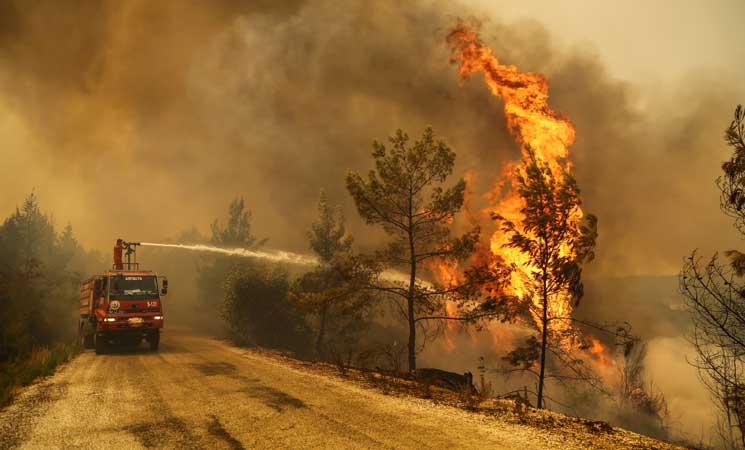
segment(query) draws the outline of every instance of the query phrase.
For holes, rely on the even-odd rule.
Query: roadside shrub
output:
[[[0,366],[0,407],[8,404],[12,401],[16,389],[21,386],[28,386],[38,378],[53,374],[57,367],[61,364],[68,361],[79,352],[79,345],[75,344],[58,344],[51,347],[40,347],[33,349],[25,358],[20,358],[13,362]]]
[[[289,290],[288,274],[284,269],[251,262],[245,262],[234,267],[227,277],[225,283],[225,295],[223,307],[223,313],[232,339],[242,345],[254,345],[278,349],[289,350],[300,355],[306,355],[310,340],[303,316],[288,296]]]

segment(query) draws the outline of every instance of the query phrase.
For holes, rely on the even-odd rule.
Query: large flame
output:
[[[519,228],[524,218],[522,211],[525,205],[523,198],[517,193],[516,173],[524,173],[530,150],[538,161],[547,165],[556,178],[571,170],[572,166],[569,157],[569,149],[575,139],[575,130],[572,124],[566,117],[550,108],[548,104],[548,82],[545,76],[538,73],[520,72],[515,66],[501,64],[490,48],[484,46],[477,32],[461,21],[449,33],[447,40],[453,51],[453,62],[459,63],[459,74],[463,80],[478,72],[483,74],[485,82],[491,93],[503,100],[507,128],[521,148],[522,159],[504,163],[500,178],[492,189],[483,196],[490,203],[484,212],[486,215],[497,214],[512,222]],[[539,296],[531,295],[528,275],[536,269],[531,263],[528,256],[519,250],[506,246],[509,236],[498,230],[491,235],[488,246],[494,260],[501,260],[517,269],[512,274],[506,293],[521,298],[530,298],[537,307],[536,311],[541,309]],[[587,356],[605,378],[615,364],[607,347],[592,337]],[[569,296],[558,296],[552,298],[548,306],[548,315],[554,318],[571,316],[573,307]],[[457,264],[442,263],[434,272],[440,281],[448,285],[459,278],[459,269]],[[570,321],[556,320],[550,323],[551,330],[560,332],[570,328]],[[578,206],[573,213],[577,224],[583,216],[583,211]],[[467,177],[468,193],[471,194],[471,181],[477,175],[470,171]],[[446,333],[446,348],[454,347],[453,338]],[[500,334],[499,327],[487,326],[495,338]],[[467,219],[473,223],[474,216],[467,203]],[[448,305],[447,314],[455,315],[452,305]],[[571,251],[568,245],[562,249],[565,256]],[[533,318],[540,326],[540,317],[534,312]]]
[[[548,83],[546,77],[539,73],[520,72],[515,66],[501,64],[491,50],[482,43],[477,33],[462,21],[449,34],[447,40],[453,51],[453,60],[460,64],[459,75],[464,79],[477,72],[481,72],[491,93],[503,99],[507,128],[520,146],[523,156],[522,160],[509,162],[504,165],[501,179],[487,198],[493,200],[488,212],[499,214],[519,227],[524,218],[522,212],[524,201],[513,185],[515,173],[524,171],[529,149],[534,153],[536,159],[548,166],[555,176],[560,176],[562,172],[570,170],[569,149],[575,138],[575,129],[569,120],[548,106]],[[528,288],[527,275],[535,268],[523,252],[506,246],[509,236],[497,230],[490,239],[490,248],[492,253],[518,269],[512,275],[508,293],[523,298],[531,295]],[[553,298],[548,307],[550,317],[568,317],[571,313],[571,303],[568,297]],[[553,321],[552,326],[560,328],[568,327],[567,321]],[[577,207],[576,218],[582,218],[582,210]],[[535,303],[540,301],[533,295]]]

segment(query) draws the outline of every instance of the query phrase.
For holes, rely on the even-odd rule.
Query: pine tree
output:
[[[366,324],[365,320],[372,298],[366,288],[372,274],[351,251],[353,239],[346,231],[345,222],[340,206],[330,207],[326,194],[322,189],[318,204],[318,218],[311,226],[308,232],[309,247],[318,255],[319,263],[317,267],[301,277],[293,290],[292,297],[302,309],[312,317],[316,318],[315,352],[321,359],[329,357],[329,351],[338,352],[341,346],[349,347],[353,344],[358,333]]]
[[[529,368],[537,361],[538,367],[537,407],[543,407],[547,352],[562,338],[552,326],[556,321],[565,321],[570,318],[557,315],[559,303],[567,303],[575,307],[584,293],[581,278],[581,264],[593,260],[595,242],[597,235],[597,218],[591,214],[581,219],[581,207],[580,191],[574,178],[567,171],[554,176],[548,165],[537,160],[533,153],[529,152],[530,158],[522,170],[517,171],[518,193],[525,203],[521,211],[523,218],[520,223],[514,223],[499,215],[493,215],[494,219],[501,222],[502,231],[508,234],[509,240],[506,246],[517,249],[525,255],[529,262],[526,267],[517,267],[528,281],[528,291],[522,301],[529,316],[525,322],[537,328],[538,336],[529,338],[526,346],[516,349],[507,356],[507,360],[514,365]],[[575,361],[564,360],[571,365]]]
[[[446,179],[453,173],[456,154],[444,141],[436,139],[433,129],[427,127],[420,140],[411,143],[408,135],[399,129],[389,140],[390,147],[374,141],[372,154],[376,168],[370,171],[366,179],[356,173],[349,173],[346,180],[347,188],[354,200],[360,216],[369,224],[380,225],[392,239],[387,249],[378,254],[378,260],[386,266],[404,270],[408,280],[403,286],[379,287],[399,299],[399,310],[408,326],[408,367],[410,371],[416,370],[417,327],[424,324],[418,319],[436,311],[441,311],[444,299],[443,292],[430,289],[419,281],[428,260],[466,255],[472,251],[478,239],[478,230],[474,230],[457,239],[450,238],[450,224],[464,202],[465,181],[461,179],[451,186],[444,186]]]

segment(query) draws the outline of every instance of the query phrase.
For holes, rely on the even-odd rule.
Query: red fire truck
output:
[[[114,263],[112,269],[89,279],[81,284],[80,298],[79,335],[83,348],[94,348],[97,354],[105,353],[111,344],[125,344],[138,345],[143,339],[147,341],[151,350],[155,351],[159,348],[160,332],[164,323],[162,299],[167,293],[168,283],[166,278],[157,276],[154,272],[140,269],[136,259],[136,249],[140,244],[119,239],[114,249]]]

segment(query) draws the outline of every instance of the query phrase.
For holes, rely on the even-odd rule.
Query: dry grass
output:
[[[75,344],[59,344],[51,347],[42,347],[36,348],[30,353],[24,357],[0,367],[0,407],[7,405],[12,401],[18,388],[29,385],[38,378],[52,374],[59,365],[70,360],[73,356],[79,352],[79,346]]]
[[[458,391],[449,390],[416,379],[406,374],[397,374],[392,372],[365,370],[347,367],[342,377],[337,366],[329,363],[309,362],[283,357],[272,352],[260,352],[265,355],[280,358],[282,362],[299,369],[328,376],[342,378],[348,382],[363,386],[390,396],[423,398],[437,404],[450,406],[475,413],[494,417],[506,423],[517,424],[549,431],[570,440],[578,440],[587,444],[586,448],[619,449],[650,449],[661,450],[682,449],[683,447],[637,434],[620,428],[615,428],[605,422],[569,416],[559,413],[533,408],[520,395],[513,398],[494,398],[491,386],[487,383],[482,383],[477,394],[466,387]]]

